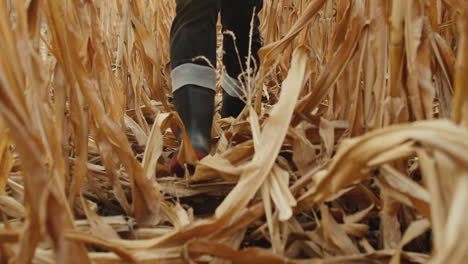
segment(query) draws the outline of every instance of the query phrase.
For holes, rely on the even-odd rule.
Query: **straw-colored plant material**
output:
[[[248,81],[248,105],[239,118],[222,119],[216,114],[213,129],[213,150],[210,156],[197,163],[186,134],[181,134],[184,142],[179,158],[198,167],[179,178],[169,173],[168,162],[179,145],[175,130],[183,126],[172,105],[169,57],[169,32],[175,9],[174,0],[73,1],[69,0],[5,0],[0,3],[0,198],[0,263],[331,263],[465,263],[468,258],[468,228],[465,215],[468,203],[468,101],[466,68],[468,64],[468,2],[460,0],[327,0],[264,0],[261,29],[265,41],[257,77]]]

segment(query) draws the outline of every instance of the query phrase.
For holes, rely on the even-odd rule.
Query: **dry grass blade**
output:
[[[461,14],[458,18],[460,22],[458,28],[460,36],[458,53],[456,65],[455,83],[455,87],[456,91],[454,98],[454,105],[452,115],[454,122],[459,123],[463,122],[467,126],[467,119],[466,114],[468,107],[468,93],[466,87],[467,82],[466,69],[468,62],[468,23],[467,19],[468,9],[468,4],[464,3],[462,6]]]

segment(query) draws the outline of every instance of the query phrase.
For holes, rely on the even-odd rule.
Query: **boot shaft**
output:
[[[211,133],[214,111],[214,100],[215,92],[210,89],[194,85],[186,85],[174,92],[174,102],[176,110],[184,123],[185,129],[192,143],[194,149],[199,151],[210,152],[211,142]]]

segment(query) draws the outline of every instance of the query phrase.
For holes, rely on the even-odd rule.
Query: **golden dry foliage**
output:
[[[0,263],[328,263],[465,263],[468,256],[468,225],[465,217],[468,207],[468,2],[460,0],[265,0],[261,29],[265,41],[257,76],[247,81],[248,105],[239,118],[220,119],[219,114],[215,116],[213,154],[199,163],[195,172],[187,170],[184,179],[170,175],[167,165],[178,144],[173,132],[182,123],[173,111],[168,53],[169,31],[176,4],[172,0],[3,0],[0,4],[0,208],[2,219],[0,230]],[[186,139],[180,157],[193,165],[196,161],[189,143]]]

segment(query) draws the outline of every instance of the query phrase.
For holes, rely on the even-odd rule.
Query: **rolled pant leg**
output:
[[[225,52],[223,59],[225,70],[222,82],[223,89],[231,96],[236,97],[243,96],[239,79],[239,75],[248,68],[246,64],[249,48],[250,34],[252,18],[255,12],[253,24],[253,30],[251,52],[251,63],[250,67],[254,67],[259,65],[259,60],[258,51],[262,45],[261,37],[259,29],[260,22],[258,14],[263,7],[263,0],[244,0],[240,1],[226,0],[220,0],[220,4],[221,18],[223,27],[223,31],[230,31],[234,33],[236,39],[234,44],[233,38],[228,34],[224,35],[223,47]],[[241,62],[239,64],[239,57]]]
[[[216,80],[216,71],[209,64],[216,68],[216,28],[217,16],[219,11],[218,0],[176,0],[176,16],[172,24],[170,38],[170,53],[172,72],[172,80],[173,92],[186,85],[195,85],[215,90]],[[194,59],[201,56],[205,57],[210,63],[202,59]]]

